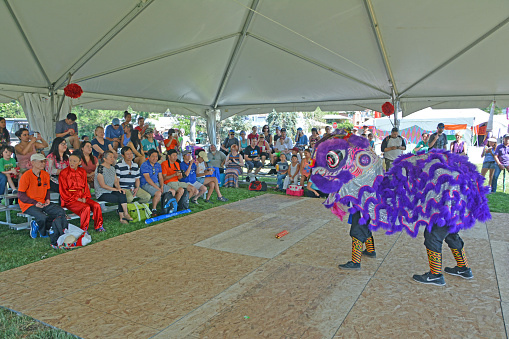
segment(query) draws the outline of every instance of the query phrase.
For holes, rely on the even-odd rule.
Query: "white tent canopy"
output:
[[[447,125],[466,124],[468,128],[475,126],[488,121],[489,114],[479,109],[437,109],[427,108],[409,115],[400,120],[399,129],[405,129],[414,126],[418,126],[422,129],[430,131],[436,130],[438,122],[441,122]],[[393,127],[392,121],[388,118],[379,118],[374,120],[374,125],[376,129],[384,131],[390,131]]]
[[[427,0],[355,0],[343,1],[321,0],[195,0],[191,1],[161,0],[95,0],[79,1],[57,0],[4,0],[0,5],[0,43],[3,48],[0,54],[0,101],[20,100],[27,93],[49,97],[62,92],[70,77],[84,89],[83,97],[72,100],[72,105],[80,104],[88,108],[124,109],[129,105],[136,110],[163,112],[169,108],[175,114],[197,115],[209,118],[209,126],[215,126],[212,111],[220,111],[221,119],[237,114],[267,113],[271,111],[313,111],[318,105],[323,111],[342,110],[380,109],[382,103],[393,98],[399,101],[405,115],[427,107],[444,108],[487,107],[494,98],[501,107],[509,106],[509,69],[506,64],[509,9],[508,0]],[[58,119],[55,107],[26,112],[36,121]]]

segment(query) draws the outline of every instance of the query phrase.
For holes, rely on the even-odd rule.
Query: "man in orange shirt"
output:
[[[166,139],[163,141],[167,151],[168,151],[172,149],[178,149],[178,142],[176,138],[176,134],[174,129],[169,129],[168,134],[168,139]]]
[[[198,194],[198,190],[193,186],[185,182],[181,182],[178,180],[182,179],[185,173],[180,169],[180,165],[177,161],[178,154],[176,150],[172,149],[167,152],[168,156],[167,160],[161,163],[164,183],[166,184],[176,191],[178,197],[180,190],[186,189],[189,193],[189,197],[193,197]]]
[[[31,223],[30,237],[36,238],[39,231],[42,238],[50,235],[52,247],[56,247],[58,237],[63,234],[64,230],[67,229],[68,224],[65,211],[57,204],[50,202],[50,195],[49,191],[50,187],[50,175],[44,170],[46,163],[46,158],[41,154],[36,153],[31,156],[32,169],[25,172],[21,177],[19,182],[18,197],[20,207],[23,212],[34,217],[34,219]]]

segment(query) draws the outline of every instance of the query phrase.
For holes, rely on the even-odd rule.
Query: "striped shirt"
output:
[[[116,164],[115,167],[116,173],[118,177],[121,188],[125,188],[129,189],[135,187],[135,181],[140,178],[140,174],[139,167],[136,163],[132,161],[130,167],[127,163],[123,160]]]

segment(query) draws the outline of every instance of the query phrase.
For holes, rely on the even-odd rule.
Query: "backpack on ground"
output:
[[[161,199],[161,209],[163,214],[167,214],[172,213],[177,211],[177,202],[172,193],[168,192],[162,194]]]
[[[184,191],[184,193],[181,197],[178,203],[178,207],[177,209],[178,211],[182,211],[188,209],[189,209],[189,194],[186,188]]]
[[[251,191],[267,191],[267,184],[264,182],[258,181],[255,181],[251,182],[248,189]]]
[[[127,204],[127,209],[129,214],[133,219],[134,222],[139,221],[141,221],[151,217],[152,212],[151,211],[148,203],[144,203],[135,202]]]
[[[303,186],[299,185],[291,184],[293,185],[288,185],[286,192],[287,195],[298,196],[303,196],[304,194]]]

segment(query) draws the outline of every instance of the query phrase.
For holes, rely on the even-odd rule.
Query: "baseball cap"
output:
[[[46,157],[43,155],[39,153],[34,153],[36,154],[32,154],[30,158],[30,161],[39,160],[39,161],[46,160]]]
[[[489,142],[497,142],[497,139],[493,137],[489,138],[486,140]]]
[[[281,131],[282,132],[286,132],[286,128],[281,128],[280,132]]]
[[[397,127],[395,127],[391,129],[391,132],[398,132],[399,131]]]
[[[112,121],[112,125],[120,125],[120,120],[118,118],[114,118]]]
[[[151,128],[150,128],[146,129],[146,130],[144,134],[145,135],[147,135],[152,133],[155,131]]]
[[[233,130],[229,130],[229,133],[234,133],[236,132],[232,129]]]
[[[207,155],[205,151],[200,151],[197,155],[197,157],[199,157],[203,158],[204,161],[207,162],[209,161]]]
[[[300,127],[296,129],[298,130],[296,131],[302,131],[302,128]]]
[[[191,151],[187,150],[184,150],[182,153],[183,157],[184,156],[188,154],[191,154]]]
[[[437,126],[437,128],[444,128],[445,127],[444,123],[439,123]]]
[[[503,138],[509,138],[509,133],[508,133],[504,135]]]

